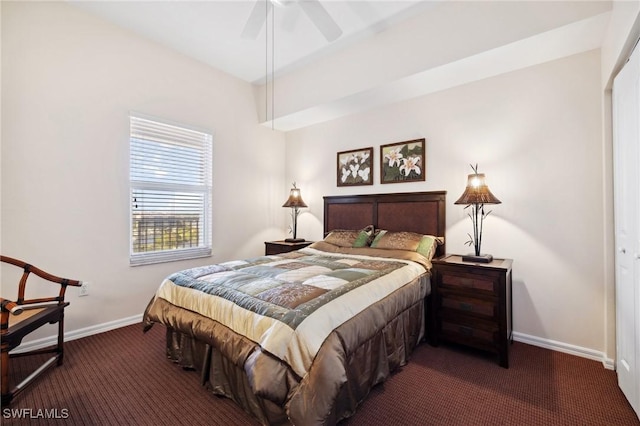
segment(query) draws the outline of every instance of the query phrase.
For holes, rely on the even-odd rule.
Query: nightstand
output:
[[[291,242],[281,241],[272,241],[268,242],[265,242],[265,255],[275,255],[288,252],[294,251],[311,245],[314,241]]]
[[[512,339],[512,259],[495,259],[490,263],[477,263],[463,262],[460,255],[449,255],[433,260],[432,301],[430,318],[432,322],[430,343],[436,347],[441,339],[496,353],[501,367],[508,368],[508,347]]]

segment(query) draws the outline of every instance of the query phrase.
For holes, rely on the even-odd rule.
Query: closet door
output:
[[[614,80],[613,93],[613,121],[615,238],[616,250],[615,260],[616,290],[616,364],[619,386],[640,418],[640,171],[640,48],[636,48],[630,59]]]

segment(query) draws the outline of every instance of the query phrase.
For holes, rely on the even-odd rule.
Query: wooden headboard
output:
[[[361,229],[372,224],[377,228],[393,231],[408,231],[423,234],[444,237],[446,226],[446,191],[425,192],[331,196],[324,196],[324,235],[335,229]],[[437,250],[436,256],[445,255],[445,245],[440,245]]]

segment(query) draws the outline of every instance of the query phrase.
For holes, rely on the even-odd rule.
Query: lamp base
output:
[[[302,238],[287,238],[283,241],[290,243],[296,243],[303,242],[306,240]]]
[[[483,263],[489,263],[493,261],[493,256],[489,254],[482,254],[477,256],[473,254],[462,255],[462,260],[466,262]]]

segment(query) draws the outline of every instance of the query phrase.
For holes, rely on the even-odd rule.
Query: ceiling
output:
[[[393,0],[319,0],[322,6],[343,32],[336,40],[328,41],[298,0],[217,0],[103,1],[65,0],[74,6],[255,85],[256,105],[276,105],[270,109],[257,107],[260,122],[274,129],[289,131],[381,106],[598,48],[602,45],[609,19],[611,1],[587,0],[431,0],[425,1]],[[271,14],[264,17],[256,28],[256,37],[243,37],[243,31],[257,2],[272,1]]]
[[[243,30],[256,4],[266,0],[152,1],[83,1],[69,0],[76,6],[157,42],[170,47],[248,82],[262,83],[266,73],[280,75],[362,39],[383,31],[424,10],[437,2],[400,0],[390,1],[350,1],[322,0],[321,4],[342,31],[340,37],[332,42],[327,41],[296,0],[278,0],[269,13],[266,25],[259,25],[257,38],[242,37]],[[272,69],[272,46],[275,46]]]

